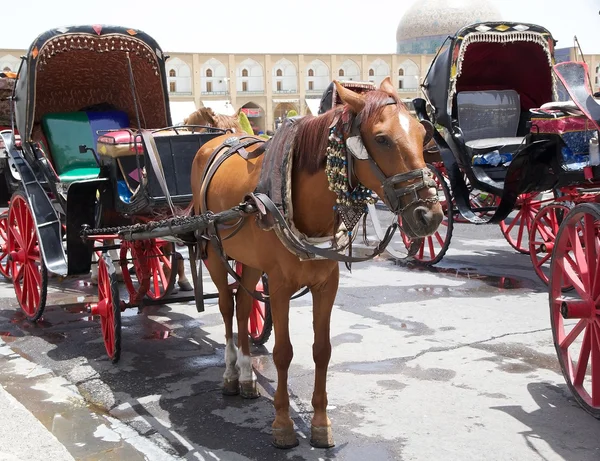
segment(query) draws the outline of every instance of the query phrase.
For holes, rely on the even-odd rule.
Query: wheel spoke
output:
[[[588,322],[588,319],[580,319],[573,329],[569,333],[563,340],[559,342],[559,347],[566,351],[570,347],[573,342],[585,328]]]
[[[581,347],[579,358],[577,363],[576,368],[575,374],[573,378],[573,384],[576,386],[582,386],[585,375],[585,371],[586,372],[591,349],[591,332],[592,330],[590,325],[587,325],[583,340]]]

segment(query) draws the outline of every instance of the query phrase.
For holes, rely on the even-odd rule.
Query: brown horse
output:
[[[184,119],[184,125],[201,125],[224,129],[230,129],[234,132],[243,133],[244,131],[239,122],[237,116],[232,116],[220,114],[216,114],[211,108],[204,107],[197,110],[188,116],[188,118]],[[201,128],[195,128],[191,131],[198,132],[202,131]]]
[[[338,197],[330,188],[331,184],[326,171],[326,163],[331,151],[330,126],[337,124],[343,130],[343,120],[360,120],[359,137],[362,141],[362,160],[347,158],[353,165],[354,184],[358,181],[384,199],[390,209],[401,215],[405,231],[414,237],[432,235],[444,217],[433,182],[424,180],[411,196],[405,191],[418,184],[417,176],[425,177],[428,171],[423,158],[423,147],[431,135],[430,125],[421,124],[411,116],[399,99],[390,79],[386,78],[378,89],[360,95],[335,82],[343,104],[318,117],[307,116],[298,120],[294,138],[292,180],[293,223],[307,237],[333,236],[336,222],[333,211]],[[278,375],[277,389],[274,398],[276,415],[272,427],[272,443],[278,448],[290,448],[298,444],[289,411],[288,371],[293,355],[289,334],[289,305],[291,296],[304,286],[309,287],[313,297],[313,312],[315,379],[312,403],[314,410],[310,441],[313,446],[324,448],[334,446],[330,420],[327,414],[326,376],[331,353],[330,332],[330,318],[339,283],[339,263],[330,259],[302,260],[284,246],[274,231],[263,231],[253,217],[231,238],[224,240],[233,230],[221,231],[223,249],[228,256],[243,264],[242,285],[252,292],[263,272],[268,276],[270,300],[275,333],[273,356]],[[235,300],[238,334],[237,349],[233,340],[234,301],[224,264],[214,247],[209,245],[205,264],[219,292],[219,307],[224,320],[226,344],[223,393],[241,393],[244,398],[258,397],[251,361],[248,336],[248,322],[252,298],[245,290],[238,289]],[[266,154],[252,158],[251,152],[257,148],[256,144],[247,148],[248,160],[236,154],[228,158],[216,172],[206,187],[207,208],[215,213],[237,206],[247,194],[255,190]],[[206,212],[201,181],[210,156],[230,135],[223,135],[208,142],[197,153],[192,166],[193,207],[195,214]],[[348,131],[341,131],[343,147],[351,150]]]

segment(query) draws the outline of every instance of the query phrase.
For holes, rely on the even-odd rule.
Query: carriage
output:
[[[548,30],[536,25],[504,22],[474,24],[461,29],[442,46],[432,63],[423,84],[426,99],[414,100],[418,117],[433,121],[437,128],[434,134],[438,157],[431,160],[430,168],[434,174],[446,217],[435,235],[421,239],[402,238],[406,251],[400,255],[417,263],[430,265],[439,262],[448,248],[454,223],[499,224],[505,236],[514,248],[530,255],[536,273],[549,287],[550,313],[554,344],[565,380],[578,403],[593,416],[600,418],[600,332],[598,328],[600,223],[600,158],[598,154],[598,135],[600,131],[600,104],[592,94],[587,65],[583,62],[555,63],[553,54],[555,42]]]
[[[36,38],[21,63],[10,105],[11,123],[15,128],[2,130],[0,136],[20,178],[19,188],[10,198],[8,212],[0,217],[0,235],[5,240],[0,257],[0,272],[12,280],[19,305],[28,320],[35,321],[44,313],[49,285],[60,285],[66,279],[89,277],[90,271],[97,275],[98,300],[89,306],[89,311],[99,317],[107,354],[113,362],[119,361],[121,344],[120,312],[129,307],[196,300],[197,311],[204,310],[203,298],[215,298],[216,294],[197,292],[188,297],[183,291],[173,293],[183,246],[181,240],[151,237],[133,242],[122,239],[115,231],[122,226],[140,224],[168,217],[191,202],[189,165],[202,144],[227,131],[210,127],[201,127],[201,132],[172,126],[164,65],[168,58],[154,40],[142,31],[120,27],[92,25],[49,30]],[[272,332],[269,305],[266,296],[263,303],[255,299],[249,329],[253,342],[263,344]],[[82,227],[103,229],[102,235],[81,238]],[[119,274],[120,269],[126,290],[116,290],[114,282]],[[261,280],[256,290],[267,291]]]
[[[589,124],[575,122],[564,128],[548,120],[559,116],[544,105],[565,97],[565,91],[553,73],[555,41],[549,31],[539,25],[507,22],[485,22],[466,26],[444,42],[431,64],[422,85],[425,99],[418,98],[414,101],[417,117],[433,121],[436,127],[432,153],[426,157],[434,174],[447,216],[436,234],[420,241],[412,240],[401,234],[401,245],[392,245],[387,249],[395,256],[417,264],[432,265],[440,262],[449,247],[455,223],[498,224],[508,243],[520,253],[530,254],[538,275],[547,283],[550,260],[539,252],[546,247],[539,245],[539,234],[546,235],[550,230],[543,216],[535,217],[542,207],[555,199],[557,186],[581,183],[581,157],[594,133]],[[561,141],[568,144],[562,149]],[[375,229],[381,228],[376,220]]]

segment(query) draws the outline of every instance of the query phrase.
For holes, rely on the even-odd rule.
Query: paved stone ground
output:
[[[39,325],[30,325],[16,309],[11,285],[0,284],[0,375],[1,386],[37,418],[76,459],[361,460],[600,460],[599,422],[578,407],[564,383],[552,345],[546,287],[536,278],[527,255],[516,254],[503,239],[497,226],[457,226],[449,254],[435,270],[419,270],[398,266],[386,257],[353,266],[352,274],[343,269],[331,330],[334,347],[328,381],[330,412],[337,446],[329,450],[313,450],[309,444],[313,374],[310,296],[294,300],[290,318],[294,356],[289,379],[294,421],[301,440],[299,447],[285,452],[270,447],[270,427],[274,413],[272,401],[277,375],[272,360],[273,337],[265,346],[252,350],[262,398],[250,401],[221,396],[219,387],[224,367],[224,333],[217,307],[210,302],[200,315],[191,303],[150,308],[142,315],[127,310],[123,318],[123,354],[119,365],[112,365],[105,356],[98,323],[83,312],[50,307]],[[73,296],[66,284],[52,294],[54,301]],[[11,419],[0,418],[0,441],[12,427]]]

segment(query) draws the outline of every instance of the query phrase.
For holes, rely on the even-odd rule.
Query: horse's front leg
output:
[[[339,266],[336,264],[330,276],[322,283],[311,287],[311,291],[313,298],[313,328],[314,332],[313,355],[315,366],[315,381],[312,402],[314,413],[311,426],[311,445],[317,448],[329,448],[334,446],[331,423],[327,415],[326,408],[328,403],[326,387],[327,370],[331,355],[330,330],[330,324],[331,314],[338,288],[339,278]]]
[[[289,306],[291,297],[298,288],[286,285],[282,277],[275,273],[269,274],[269,291],[275,338],[275,342],[273,350],[273,360],[276,366],[278,378],[277,387],[274,398],[274,403],[276,414],[272,427],[272,443],[275,447],[285,449],[294,447],[298,445],[298,440],[294,429],[294,425],[289,413],[288,372],[293,356],[293,349],[289,334]]]

